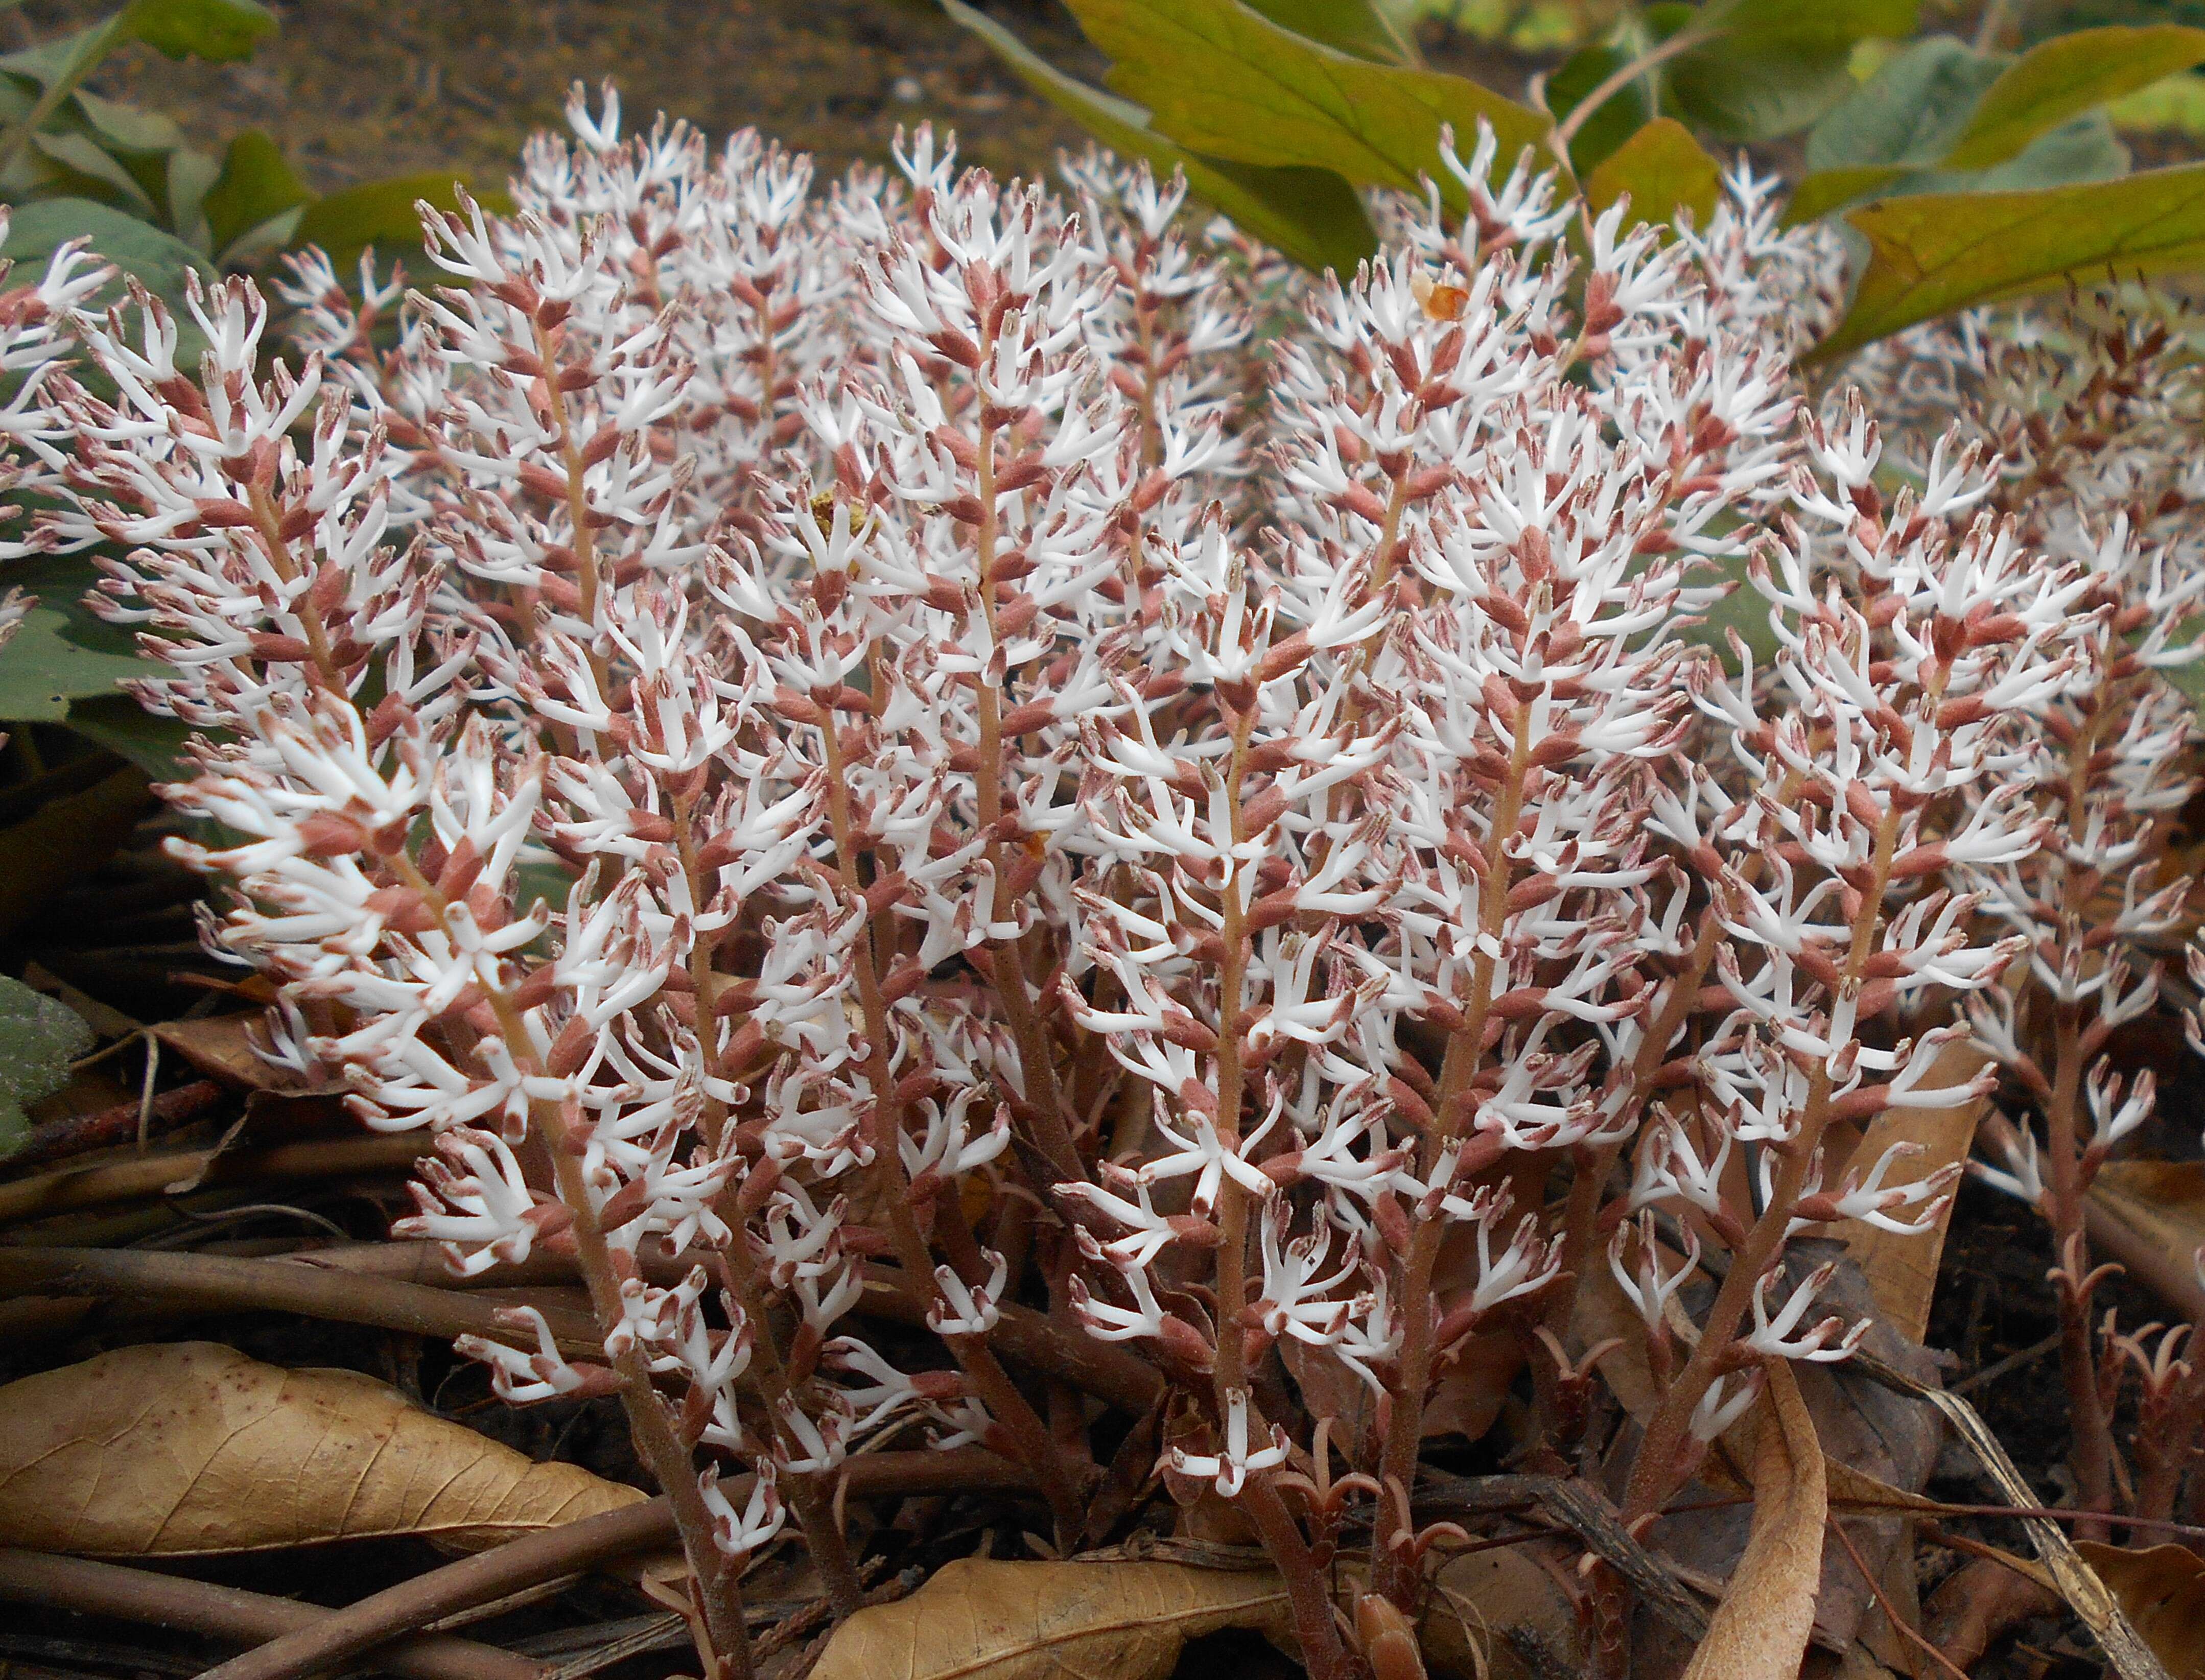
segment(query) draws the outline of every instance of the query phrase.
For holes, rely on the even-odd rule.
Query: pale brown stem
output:
[[[1035,1115],[1039,1143],[1056,1169],[1068,1181],[1084,1176],[1045,1028],[1034,1010],[1022,951],[1015,938],[990,944],[996,987],[1019,1049],[1028,1105]],[[974,678],[979,735],[975,789],[982,830],[991,831],[1002,816],[1004,740],[1001,729],[1001,696],[984,672]],[[977,456],[977,495],[981,517],[976,537],[980,600],[994,642],[996,620],[995,572],[998,537],[994,454],[996,428],[986,421],[984,393]],[[992,874],[991,918],[1001,923],[1014,912],[1002,841],[990,832],[985,847]]]
[[[1432,1283],[1446,1230],[1443,1220],[1418,1221],[1411,1241],[1401,1297],[1406,1326],[1380,1459],[1379,1484],[1412,1493],[1438,1324]],[[1467,1096],[1483,1057],[1483,1041],[1495,980],[1495,959],[1482,949],[1472,962],[1471,994],[1462,1028],[1451,1035],[1439,1082],[1435,1130],[1420,1140],[1420,1167],[1427,1181],[1438,1171],[1445,1149],[1457,1141],[1468,1118]],[[1519,710],[1508,765],[1488,834],[1480,903],[1480,933],[1496,943],[1506,927],[1507,896],[1514,871],[1505,848],[1520,818],[1531,748],[1528,708]],[[1420,1583],[1405,1525],[1410,1521],[1394,1499],[1381,1498],[1373,1549],[1372,1588],[1406,1612],[1412,1609]]]
[[[1818,1064],[1810,1075],[1809,1089],[1797,1133],[1782,1154],[1768,1204],[1732,1262],[1694,1348],[1648,1424],[1627,1488],[1623,1519],[1628,1523],[1656,1511],[1681,1482],[1691,1414],[1721,1370],[1757,1284],[1780,1250],[1827,1122],[1830,1088],[1825,1066]],[[1886,811],[1876,828],[1869,889],[1863,893],[1840,988],[1857,991],[1879,926],[1899,832],[1897,812]]]
[[[834,1519],[831,1498],[823,1493],[819,1475],[789,1474],[782,1484],[839,1619],[853,1614],[864,1605],[864,1590],[840,1523]],[[737,1230],[732,1240],[716,1251],[725,1282],[746,1315],[753,1335],[754,1382],[772,1417],[775,1431],[781,1433],[779,1405],[793,1395],[786,1363],[760,1291],[742,1233]],[[784,1444],[793,1449],[799,1445],[783,1435]]]
[[[531,318],[536,355],[541,365],[550,418],[558,434],[562,463],[567,479],[568,508],[574,536],[580,616],[595,637],[601,585],[600,570],[589,513],[581,447],[576,442],[560,381],[557,353],[550,331]]]
[[[712,1520],[704,1501],[692,1453],[675,1435],[669,1416],[653,1386],[640,1349],[633,1345],[613,1362],[632,1436],[641,1457],[670,1502],[710,1644],[722,1675],[733,1680],[750,1680],[753,1669],[736,1562],[721,1552],[713,1539]],[[609,1327],[623,1320],[618,1280],[608,1245],[591,1207],[580,1158],[562,1131],[546,1128],[559,1195],[573,1216],[572,1231],[579,1267],[601,1323]],[[500,1012],[509,1048],[528,1046],[517,1016],[508,1003]]]
[[[302,575],[282,534],[280,515],[269,493],[256,485],[248,490],[248,505],[253,516],[254,528],[276,572],[287,583],[296,582]],[[303,597],[296,610],[310,652],[312,667],[322,686],[339,701],[349,703],[344,675],[336,664],[322,617]]]
[[[908,1291],[922,1309],[936,1303],[933,1256],[911,1205],[910,1187],[899,1148],[903,1127],[889,1057],[891,1026],[874,958],[869,924],[859,923],[853,960],[869,1043],[868,1077],[876,1094],[875,1172]],[[944,1334],[943,1339],[990,1415],[1008,1432],[1049,1502],[1061,1539],[1078,1533],[1082,1512],[1078,1494],[1045,1423],[992,1356],[983,1337]],[[862,902],[864,887],[856,867],[858,852],[840,745],[830,717],[823,727],[830,820],[843,891]]]

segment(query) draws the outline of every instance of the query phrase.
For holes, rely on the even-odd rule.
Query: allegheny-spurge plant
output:
[[[59,376],[37,396],[37,447],[66,452],[68,505],[42,540],[120,544],[99,598],[169,668],[140,698],[204,731],[169,799],[213,837],[177,850],[232,890],[208,941],[280,987],[269,1054],[352,1087],[366,1124],[424,1137],[412,1236],[475,1273],[545,1250],[574,1257],[602,1322],[603,1348],[563,1347],[532,1311],[468,1346],[508,1399],[615,1393],[680,1523],[708,1673],[750,1672],[739,1579],[764,1549],[800,1542],[841,1614],[865,1592],[835,1506],[845,1460],[892,1436],[1009,1459],[1067,1547],[1104,1540],[1154,1487],[1260,1539],[1287,1582],[1301,1652],[1320,1680],[1363,1668],[1357,1633],[1416,1610],[1449,1523],[1418,1526],[1414,1500],[1429,1400],[1473,1337],[1529,1362],[1529,1461],[1604,1466],[1627,1523],[1650,1518],[1793,1362],[1841,1362],[1863,1334],[1786,1250],[1851,1222],[1926,1230],[1956,1171],[1845,1156],[1867,1122],[1988,1089],[1946,1048],[2011,1021],[2021,964],[2054,1000],[2053,1219],[2085,1090],[2107,1137],[2149,1096],[2087,1072],[2095,1031],[2145,983],[2063,941],[2058,905],[2160,796],[2109,769],[2125,818],[2057,792],[2062,751],[2171,752],[2188,727],[2149,687],[2172,644],[2119,638],[2192,596],[2141,522],[2096,516],[2058,543],[2000,515],[2000,458],[1939,442],[1899,491],[1859,401],[1805,401],[1791,354],[1831,294],[1832,257],[1741,174],[1705,229],[1637,229],[1478,141],[1432,160],[1471,210],[1391,206],[1392,248],[1352,279],[1313,282],[1185,208],[1180,184],[1091,157],[1055,193],[966,172],[930,133],[818,195],[809,163],[746,134],[716,153],[678,124],[627,139],[576,98],[574,142],[532,145],[512,217],[426,215],[433,291],[300,260],[287,294],[303,358],[271,353],[268,303],[244,281],[190,297],[210,353],[179,366],[175,322],[148,299],[77,327],[111,401]],[[1606,1278],[1635,1309],[1660,1404],[1620,1431],[1572,1303]],[[1774,656],[1694,632],[1738,554]],[[1598,1671],[1628,1665],[1626,1589],[1592,1568],[1580,1583]],[[1334,1559],[1368,1532],[1367,1615],[1336,1614]],[[1110,1422],[1079,1389],[1147,1412]]]

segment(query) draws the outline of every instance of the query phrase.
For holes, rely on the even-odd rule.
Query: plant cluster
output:
[[[1419,1519],[1418,1472],[1437,1386],[1475,1348],[1527,1374],[1519,1456],[1607,1481],[1630,1525],[1655,1517],[1751,1411],[1795,1412],[1794,1366],[1844,1362],[1869,1326],[1835,1302],[1829,1235],[1933,1229],[1958,1172],[1856,1146],[1877,1119],[1988,1089],[1964,1042],[1982,1035],[2046,1103],[2048,1145],[2007,1170],[2071,1238],[2078,1177],[2152,1102],[2099,1070],[2105,1032],[2152,1000],[2138,942],[2170,926],[2187,886],[2125,875],[2180,797],[2188,715],[2154,686],[2197,593],[2190,528],[2137,480],[2020,511],[2041,425],[1887,449],[1858,395],[1806,401],[1792,360],[1832,306],[1833,254],[1741,172],[1707,223],[1663,232],[1588,206],[1483,129],[1425,199],[1389,207],[1390,246],[1350,280],[1308,281],[1224,227],[1189,224],[1182,182],[1092,157],[1055,193],[966,173],[930,133],[816,195],[808,163],[746,134],[716,153],[680,124],[622,139],[611,98],[528,151],[514,217],[427,212],[433,293],[293,262],[302,361],[272,354],[264,298],[242,279],[187,294],[209,353],[192,367],[158,299],[74,324],[107,395],[57,372],[23,400],[19,437],[62,477],[45,544],[110,543],[99,603],[166,667],[140,698],[201,732],[171,802],[208,828],[176,852],[232,888],[209,946],[276,983],[270,1057],[349,1087],[367,1124],[424,1136],[411,1235],[473,1273],[550,1250],[579,1265],[603,1345],[563,1344],[530,1308],[468,1345],[509,1400],[614,1393],[680,1521],[709,1671],[748,1671],[740,1577],[762,1551],[800,1537],[841,1615],[865,1593],[835,1505],[850,1457],[892,1437],[982,1447],[1014,1463],[1067,1548],[1108,1538],[1161,1486],[1198,1523],[1258,1537],[1287,1582],[1302,1655],[1323,1680],[1378,1660],[1458,1527]],[[1629,1592],[1607,1569],[1578,1583],[1597,1671],[1627,1670]],[[1738,554],[1763,653],[1703,631]],[[1654,1377],[1658,1403],[1626,1419],[1603,1372],[1625,1359]],[[1333,1576],[1368,1535],[1360,1613],[1336,1615]],[[1588,1345],[1581,1308],[1597,1288],[1629,1334]],[[2070,1324],[2088,1341],[2088,1261],[2070,1250]],[[1082,1398],[1151,1396],[1130,1428]]]

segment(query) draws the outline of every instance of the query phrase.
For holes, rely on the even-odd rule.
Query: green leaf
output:
[[[1805,176],[1793,190],[1783,218],[1786,226],[1795,226],[1816,220],[1843,206],[1875,195],[1907,173],[1899,166],[1861,165],[1822,170]]]
[[[23,264],[41,264],[62,244],[80,235],[90,235],[95,252],[142,282],[148,290],[172,302],[182,296],[185,271],[193,268],[211,276],[202,255],[185,243],[138,218],[86,199],[62,198],[21,205],[14,210],[8,239],[0,253]],[[121,294],[119,284],[103,295],[106,299]]]
[[[2104,111],[2093,111],[2064,123],[2036,138],[2020,153],[1988,168],[1975,171],[1941,170],[1923,183],[1923,190],[1941,190],[1949,183],[1978,192],[2004,191],[2110,180],[2127,174],[2131,158]]]
[[[276,16],[257,0],[133,0],[122,13],[127,33],[172,58],[194,56],[214,62],[231,62],[250,57],[259,41],[277,28]]]
[[[1721,168],[1682,124],[1664,116],[1645,125],[1594,171],[1585,182],[1585,199],[1596,213],[1603,212],[1626,193],[1636,220],[1649,223],[1674,223],[1680,210],[1690,210],[1698,227],[1704,229],[1714,214],[1721,187]]]
[[[2112,27],[2079,31],[2048,40],[2013,63],[1983,97],[1961,137],[1944,160],[1949,168],[1982,169],[2016,156],[2033,140],[2077,116],[2173,74],[2205,62],[2205,29],[2164,25],[2144,27]]]
[[[114,151],[152,154],[170,152],[185,144],[181,129],[171,118],[104,98],[80,88],[73,97],[72,103],[102,143]]]
[[[1646,80],[1641,77],[1614,92],[1584,122],[1570,142],[1572,163],[1581,177],[1590,175],[1645,124],[1653,115]],[[1614,45],[1584,48],[1559,67],[1544,83],[1543,101],[1558,122],[1569,116],[1589,94],[1631,61],[1631,55]]]
[[[1284,28],[1316,42],[1370,61],[1409,66],[1422,62],[1412,41],[1398,25],[1391,9],[1368,0],[1249,0],[1253,9]]]
[[[293,237],[296,244],[318,246],[341,264],[369,245],[404,246],[421,244],[421,222],[416,205],[425,200],[437,209],[451,211],[458,209],[458,189],[469,183],[448,171],[431,171],[368,181],[316,199],[306,208]],[[477,192],[472,194],[487,211],[510,209],[510,201],[501,193]]]
[[[68,717],[72,702],[84,698],[114,696],[118,681],[160,674],[163,668],[135,654],[79,639],[82,623],[45,596],[39,605],[31,610],[13,638],[0,652],[0,719],[59,722]]]
[[[39,133],[31,135],[31,142],[39,152],[59,163],[78,180],[79,191],[96,190],[102,186],[114,190],[139,218],[152,222],[159,213],[151,196],[123,164],[86,134]]]
[[[60,1089],[69,1080],[71,1062],[91,1052],[96,1040],[90,1026],[66,1005],[41,994],[12,977],[0,975],[0,1155],[19,1148],[29,1129],[24,1107]]]
[[[166,190],[169,225],[178,236],[198,250],[212,252],[212,242],[205,212],[205,199],[220,176],[221,164],[211,156],[195,148],[184,147],[169,155]]]
[[[2179,132],[2196,137],[2205,134],[2205,78],[2187,73],[2168,77],[2109,104],[2106,111],[2118,129],[2126,132]]]
[[[205,193],[203,207],[214,250],[223,252],[243,234],[284,212],[308,205],[314,194],[291,168],[274,140],[262,131],[252,130],[235,136],[229,143],[217,178]]]
[[[1347,273],[1376,250],[1376,236],[1355,193],[1336,175],[1307,169],[1270,169],[1203,157],[1156,135],[1142,108],[1070,77],[1040,58],[1001,25],[958,0],[942,0],[950,17],[988,43],[1033,89],[1083,123],[1103,144],[1123,157],[1144,159],[1158,172],[1184,169],[1190,191],[1247,232],[1309,268]]]
[[[1497,167],[1506,170],[1522,150],[1542,143],[1550,127],[1542,116],[1460,77],[1364,62],[1304,39],[1234,0],[1067,0],[1090,39],[1116,61],[1108,78],[1111,86],[1148,108],[1156,130],[1198,153],[1237,162],[1330,169],[1357,184],[1416,190],[1422,177],[1435,177],[1446,202],[1459,211],[1467,204],[1461,187],[1440,165],[1439,130],[1450,124],[1465,153],[1473,145],[1480,117],[1491,124],[1499,140]]]
[[[1949,36],[1935,36],[1915,44],[1886,62],[1870,79],[1816,123],[1806,140],[1806,163],[1811,173],[1868,166],[1929,167],[1941,162],[1965,127],[1977,102],[2000,79],[2009,60],[1976,51]]]
[[[1848,211],[1845,220],[1869,240],[1869,253],[1845,318],[1807,359],[1824,362],[1904,328],[1975,304],[2052,287],[2071,275],[2107,270],[2140,274],[2196,264],[2205,255],[2205,163],[2134,174],[2121,179],[2020,192],[1928,193],[1886,200]]]
[[[1917,0],[1719,0],[1703,9],[1697,27],[1712,31],[1715,38],[1672,61],[1665,78],[1670,95],[1689,116],[1724,140],[1762,140],[1804,129],[1846,98],[1854,87],[1848,66],[1852,50],[1863,39],[1911,37],[1917,26]]]

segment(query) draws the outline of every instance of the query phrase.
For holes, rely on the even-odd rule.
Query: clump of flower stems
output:
[[[1791,355],[1831,284],[1829,253],[1742,173],[1707,226],[1660,232],[1587,208],[1483,135],[1352,279],[1298,280],[1144,169],[1091,157],[1055,192],[964,172],[927,131],[820,194],[807,163],[746,134],[716,153],[678,124],[630,138],[576,98],[574,141],[532,145],[511,217],[426,214],[434,290],[294,264],[295,360],[270,353],[267,303],[243,281],[190,298],[210,353],[193,369],[155,301],[78,326],[113,398],[56,377],[43,395],[71,498],[43,540],[110,543],[101,603],[169,667],[140,698],[203,731],[170,801],[227,837],[177,849],[232,889],[207,941],[280,988],[269,1054],[351,1089],[365,1122],[424,1137],[413,1236],[476,1273],[547,1250],[574,1256],[604,1330],[602,1357],[568,1356],[528,1309],[468,1347],[509,1400],[615,1393],[680,1523],[709,1671],[747,1675],[740,1576],[764,1551],[800,1542],[841,1614],[862,1597],[835,1493],[847,1455],[888,1439],[982,1446],[1019,1464],[1064,1547],[1101,1542],[1150,1489],[1231,1514],[1276,1560],[1312,1675],[1351,1676],[1365,1660],[1333,1598],[1342,1535],[1369,1531],[1368,1594],[1413,1614],[1447,1526],[1412,1514],[1429,1405],[1472,1337],[1513,1349],[1533,1398],[1525,1451],[1610,1458],[1627,1523],[1655,1514],[1791,1362],[1842,1361],[1867,1327],[1819,1304],[1830,1273],[1783,1266],[1802,1234],[1929,1228],[1957,1172],[1847,1156],[1887,1108],[1954,1104],[1989,1086],[1946,1050],[2007,1018],[2020,972],[2067,988],[2053,1094],[2098,1093],[2103,1137],[2124,1123],[2088,1035],[2135,996],[2030,918],[2105,876],[2112,832],[2056,789],[2061,751],[2171,752],[2188,726],[2152,686],[2172,645],[2119,639],[2193,594],[2145,524],[2083,512],[2087,540],[2048,543],[2000,512],[1998,456],[1941,445],[1899,490],[1858,400],[1805,402]],[[1629,1437],[1617,1433],[1572,1307],[1596,1277],[1633,1305],[1663,1397]],[[1073,1386],[1107,1353],[1161,1397],[1127,1434]],[[1628,1663],[1623,1586],[1601,1570],[1584,1588],[1600,1671]],[[1703,629],[1737,556],[1761,653]]]

